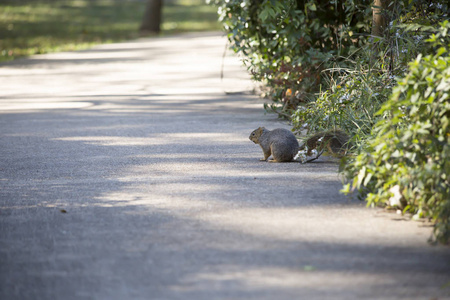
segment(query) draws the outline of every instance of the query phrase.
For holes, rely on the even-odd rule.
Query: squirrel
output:
[[[278,128],[273,130],[269,130],[263,127],[259,127],[250,134],[249,139],[255,143],[260,145],[264,154],[264,158],[260,161],[267,161],[272,154],[273,160],[269,160],[269,162],[288,162],[292,161],[294,157],[297,153],[299,149],[299,144],[294,134],[290,131],[286,129]]]
[[[304,162],[310,162],[318,159],[323,152],[327,149],[330,154],[340,157],[344,156],[349,146],[349,137],[343,130],[331,130],[317,133],[306,139],[306,141],[300,146],[294,134],[288,130],[280,128],[272,130],[269,130],[263,127],[259,127],[250,134],[249,139],[255,143],[260,145],[264,154],[264,158],[260,161],[267,161],[271,154],[273,156],[273,160],[269,160],[269,162],[289,162],[297,159],[297,154],[302,150],[306,151],[306,156],[312,156],[314,151],[316,156]]]
[[[339,129],[331,130],[319,132],[307,138],[305,142],[301,144],[299,150],[305,150],[307,156],[313,156],[313,150],[315,150],[316,156],[313,158],[306,161],[306,162],[310,162],[319,158],[326,149],[330,155],[337,157],[342,157],[346,155],[348,150],[350,147],[350,138],[347,133]]]

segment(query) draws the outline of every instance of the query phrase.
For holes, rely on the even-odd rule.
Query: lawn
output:
[[[66,51],[84,49],[96,44],[121,41],[139,37],[139,28],[145,7],[145,1],[133,0],[0,0],[0,62],[10,60],[29,55],[59,51]],[[163,10],[162,35],[182,32],[216,30],[220,30],[220,25],[217,21],[216,9],[199,0],[166,1]]]

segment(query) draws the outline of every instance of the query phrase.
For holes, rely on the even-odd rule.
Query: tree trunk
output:
[[[388,25],[392,16],[393,0],[373,0],[372,10],[373,12],[373,18],[371,36],[370,40],[373,44],[372,45],[372,60],[376,60],[379,54],[381,49],[387,49],[391,47],[384,42],[389,41],[389,35],[387,31]],[[393,61],[393,52],[391,51],[385,52],[391,56],[389,62],[389,68],[392,69]]]
[[[388,18],[387,9],[389,9],[391,0],[374,0],[372,9],[373,13],[372,34],[373,37],[382,37],[384,36],[384,32],[388,24]]]
[[[140,31],[144,32],[153,33],[158,33],[160,32],[160,28],[162,11],[163,0],[147,0],[147,3],[146,8],[140,28]]]

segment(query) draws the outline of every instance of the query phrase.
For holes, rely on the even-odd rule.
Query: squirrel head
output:
[[[262,135],[265,129],[264,127],[258,127],[260,128],[256,129],[250,134],[249,139],[255,143],[256,144],[258,144],[260,136]]]

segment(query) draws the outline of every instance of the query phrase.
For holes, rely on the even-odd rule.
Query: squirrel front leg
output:
[[[263,147],[262,149],[264,154],[264,158],[259,160],[262,161],[267,161],[267,160],[271,155],[271,151],[270,147],[268,150],[265,150]]]

